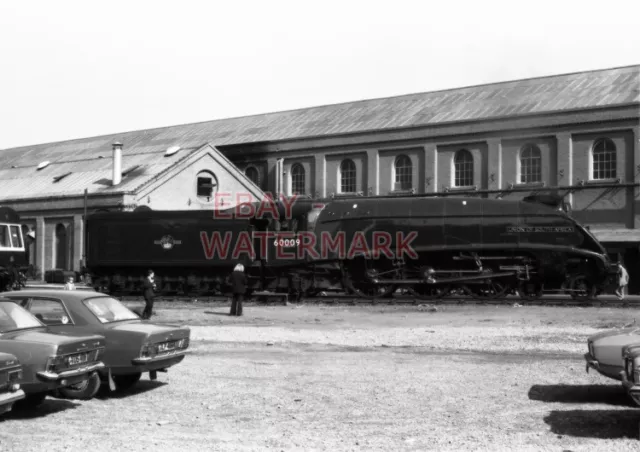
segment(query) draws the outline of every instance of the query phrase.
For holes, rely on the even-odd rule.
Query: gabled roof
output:
[[[96,137],[8,149],[0,152],[0,199],[11,199],[19,196],[27,198],[52,194],[79,194],[89,185],[91,191],[126,191],[145,183],[146,178],[167,170],[187,152],[207,143],[217,146],[295,139],[460,122],[623,105],[640,103],[640,65],[521,80],[379,99],[368,100],[153,129],[113,134]],[[135,174],[126,177],[118,187],[102,186],[98,181],[111,178],[111,144],[115,141],[123,142],[123,170],[134,165],[140,165]],[[163,157],[165,149],[177,144],[184,149],[170,157]],[[35,167],[43,161],[51,161],[50,165],[38,172]],[[71,172],[54,185],[53,178]]]

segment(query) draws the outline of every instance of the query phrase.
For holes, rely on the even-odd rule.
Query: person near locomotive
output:
[[[230,314],[232,316],[243,316],[243,308],[242,304],[247,287],[247,279],[244,270],[244,266],[241,264],[237,264],[230,276],[230,282],[232,290],[232,300]]]
[[[16,284],[20,281],[19,271],[15,263],[14,257],[10,256],[8,267],[7,271],[8,271],[9,286],[12,290],[16,288]]]
[[[628,285],[629,281],[629,277],[628,273],[622,264],[618,263],[618,273],[617,288],[615,293],[620,300],[624,299],[624,288]]]
[[[153,311],[154,297],[154,292],[156,288],[154,278],[154,274],[153,270],[149,270],[147,278],[143,281],[143,293],[145,301],[145,307],[141,317],[144,319],[149,319],[152,315]]]

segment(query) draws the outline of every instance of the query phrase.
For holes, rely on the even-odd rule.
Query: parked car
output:
[[[626,346],[623,349],[622,354],[624,362],[624,369],[620,374],[623,386],[629,395],[637,405],[640,405],[640,342]]]
[[[14,403],[25,398],[25,393],[20,387],[19,383],[23,377],[22,367],[18,359],[13,355],[0,352],[0,415],[5,413],[11,410]]]
[[[65,334],[51,331],[34,316],[11,300],[0,298],[0,351],[16,356],[23,366],[20,384],[26,397],[17,404],[28,406],[34,406],[43,402],[48,394],[59,389],[63,390],[68,387],[77,388],[78,398],[92,398],[97,391],[95,384],[96,372],[104,367],[101,358],[105,348],[106,341],[104,337],[94,334]]]
[[[620,381],[621,379],[621,373],[624,369],[624,362],[622,353],[624,346],[640,343],[640,326],[635,326],[603,332],[596,334],[588,338],[588,352],[584,355],[586,362],[586,372],[591,368],[595,370],[606,377]]]
[[[157,371],[166,372],[169,368],[183,361],[190,343],[190,329],[186,327],[155,324],[147,320],[143,320],[115,298],[98,292],[86,291],[71,291],[56,289],[34,289],[4,293],[3,296],[16,302],[40,319],[50,330],[66,333],[98,334],[106,338],[107,347],[103,359],[106,367],[100,371],[101,379],[109,384],[110,390],[125,389],[133,386],[140,380],[142,373],[148,372],[151,380],[157,379]],[[73,396],[67,388],[66,395]]]

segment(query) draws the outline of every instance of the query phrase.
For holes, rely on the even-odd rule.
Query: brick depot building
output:
[[[83,215],[86,203],[89,212],[148,206],[155,210],[213,209],[214,192],[248,193],[259,199],[265,192],[306,195],[312,197],[405,195],[435,193],[516,199],[540,190],[557,189],[571,205],[573,217],[588,225],[616,260],[623,259],[631,275],[629,293],[640,293],[640,205],[638,201],[640,181],[640,65],[499,83],[167,127],[0,150],[0,205],[16,208],[23,220],[23,231],[35,231],[36,241],[30,247],[30,261],[39,273],[54,268],[80,270],[83,253]]]

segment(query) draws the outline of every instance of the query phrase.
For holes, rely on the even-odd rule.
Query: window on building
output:
[[[305,195],[305,172],[304,168],[301,164],[297,163],[292,166],[291,173],[291,190],[293,195]]]
[[[245,169],[245,175],[255,184],[259,186],[260,186],[260,179],[259,172],[256,167],[251,166]]]
[[[395,190],[409,190],[413,188],[412,177],[412,164],[411,159],[405,155],[401,155],[396,158],[395,163]]]
[[[212,202],[214,193],[217,191],[217,181],[214,175],[207,171],[202,171],[197,176],[197,196],[201,201]]]
[[[537,183],[542,182],[542,162],[540,149],[534,145],[528,144],[521,149],[520,160],[520,183],[526,184],[529,183]]]
[[[454,157],[454,185],[457,187],[467,187],[473,185],[474,177],[474,163],[472,154],[466,148],[461,150],[457,151]]]
[[[340,181],[341,193],[355,193],[357,184],[356,181],[356,165],[351,159],[347,159],[341,162],[340,169]]]
[[[602,138],[595,141],[592,151],[593,163],[593,180],[614,179],[617,177],[617,157],[615,144],[609,138]]]

